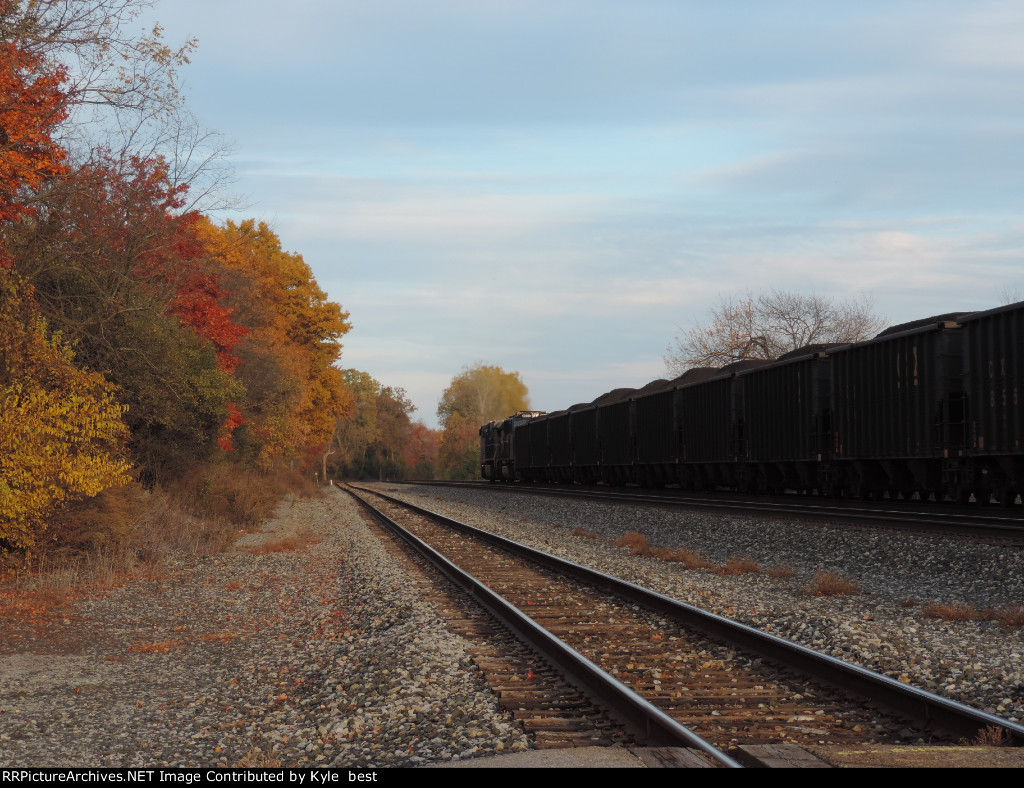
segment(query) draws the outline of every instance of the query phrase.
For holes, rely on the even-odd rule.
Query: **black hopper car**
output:
[[[728,489],[772,493],[788,490],[834,496],[926,498],[1012,503],[1024,488],[1024,409],[1020,397],[1024,384],[1024,301],[984,312],[947,314],[889,328],[870,340],[851,344],[810,346],[790,353],[773,362],[741,361],[719,369],[692,369],[673,381],[657,380],[640,389],[617,389],[595,400],[553,413],[525,412],[481,426],[481,474],[490,481],[676,485],[688,490]]]

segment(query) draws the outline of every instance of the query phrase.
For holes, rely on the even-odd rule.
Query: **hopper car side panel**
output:
[[[823,352],[811,356],[746,372],[741,377],[744,385],[743,422],[745,436],[744,477],[748,490],[780,492],[785,489],[810,490],[820,487],[819,470],[829,442],[831,401],[831,387],[829,357]]]
[[[573,456],[573,469],[574,481],[581,483],[594,483],[600,479],[600,451],[597,428],[597,409],[592,407],[570,413],[570,434]]]
[[[961,336],[955,323],[942,323],[840,348],[832,353],[833,414],[834,426],[832,475],[843,492],[859,495],[879,495],[885,491],[909,495],[915,492],[943,494],[942,462],[955,431],[949,421],[952,400],[961,399]]]
[[[963,320],[965,367],[966,428],[965,454],[970,458],[962,485],[982,491],[982,495],[995,494],[1002,500],[1010,500],[1024,489],[1024,364],[1024,304],[1019,303],[973,315]]]
[[[634,452],[633,447],[632,413],[633,403],[627,400],[598,407],[598,432],[600,440],[601,462],[601,474],[606,482],[624,484],[634,480],[632,476]]]
[[[663,485],[677,480],[677,461],[679,450],[679,438],[675,418],[675,389],[669,389],[635,399],[636,461],[641,478],[637,480],[648,485]]]

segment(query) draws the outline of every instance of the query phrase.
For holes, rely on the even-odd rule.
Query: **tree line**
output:
[[[186,110],[176,76],[196,43],[174,49],[163,42],[159,27],[138,35],[129,32],[142,0],[0,0],[0,556],[85,540],[108,540],[123,523],[82,530],[81,525],[136,506],[143,491],[178,485],[190,507],[207,498],[239,521],[250,515],[234,511],[259,483],[224,485],[239,474],[315,468],[325,477],[389,478],[475,475],[476,430],[480,421],[520,404],[497,390],[475,390],[459,377],[442,404],[444,432],[411,420],[414,409],[403,389],[382,385],[365,372],[337,367],[349,315],[325,295],[300,255],[286,250],[270,227],[256,220],[216,222],[208,213],[221,199],[222,153]],[[481,366],[466,373],[478,383],[502,382],[502,372]]]
[[[529,408],[528,390],[517,372],[507,372],[500,367],[478,363],[466,366],[454,377],[442,394],[437,410],[440,429],[434,430],[411,418],[414,407],[403,389],[383,385],[365,372],[349,369],[343,371],[344,381],[355,399],[354,410],[338,417],[335,432],[323,455],[324,477],[380,480],[425,479],[469,480],[479,478],[479,429],[482,424]]]
[[[77,500],[132,483],[151,489],[210,463],[227,462],[259,473],[311,463],[331,438],[338,418],[352,411],[356,401],[337,366],[349,314],[327,298],[300,255],[285,250],[268,225],[254,221],[216,223],[197,206],[216,192],[217,167],[197,153],[205,136],[194,128],[177,91],[176,72],[193,44],[174,51],[162,42],[159,28],[136,37],[127,32],[140,7],[136,0],[0,0],[0,337],[0,551],[27,551],[57,537],[51,526],[58,513]]]
[[[403,389],[383,385],[365,372],[337,367],[350,316],[324,293],[300,255],[286,250],[273,230],[257,220],[216,222],[209,212],[222,201],[223,151],[186,110],[176,75],[196,43],[174,49],[163,42],[159,27],[137,36],[129,32],[143,0],[0,0],[0,551],[27,551],[61,536],[52,528],[60,513],[107,490],[134,485],[151,490],[218,464],[264,474],[287,468],[316,468],[324,478],[477,478],[480,424],[529,408],[528,392],[518,373],[477,362],[455,375],[438,404],[439,431],[412,420],[414,408]],[[746,358],[769,358],[803,343],[860,340],[882,326],[866,302],[808,298],[779,293],[723,299],[708,322],[682,335],[666,360],[671,372]]]

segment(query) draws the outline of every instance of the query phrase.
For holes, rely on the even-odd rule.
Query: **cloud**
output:
[[[792,0],[771,4],[589,0],[311,2],[297,0],[286,14],[263,0],[177,0],[160,9],[171,42],[195,32],[201,47],[186,76],[203,117],[240,142],[240,188],[253,195],[254,211],[270,214],[286,248],[300,250],[332,297],[351,310],[355,328],[346,339],[346,361],[409,390],[423,413],[432,411],[442,388],[464,363],[480,359],[530,373],[539,407],[556,408],[661,374],[661,353],[679,327],[701,318],[719,294],[775,287],[843,296],[869,290],[894,323],[955,308],[991,306],[999,282],[1021,280],[1023,163],[1019,93],[1024,75],[1024,7],[1017,2],[922,0],[837,4]]]

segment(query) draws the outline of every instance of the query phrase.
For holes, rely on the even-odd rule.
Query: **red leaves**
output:
[[[223,371],[232,372],[237,366],[240,360],[230,352],[248,329],[233,323],[231,319],[234,310],[225,307],[222,301],[225,295],[213,275],[194,270],[190,276],[184,277],[170,303],[168,311],[176,316],[199,336],[210,341],[216,348],[219,366]]]
[[[248,330],[233,321],[234,310],[227,305],[227,293],[221,286],[207,255],[205,246],[197,233],[201,218],[197,212],[176,213],[183,207],[187,187],[171,183],[164,160],[133,157],[118,162],[107,154],[96,154],[93,161],[75,171],[69,178],[70,188],[62,206],[69,219],[66,224],[67,240],[91,258],[96,266],[139,280],[147,292],[163,303],[167,314],[176,316],[198,336],[214,345],[221,370],[233,371],[239,362],[231,351]]]
[[[233,447],[231,441],[231,436],[234,429],[239,426],[246,423],[245,419],[238,410],[234,403],[229,402],[227,406],[228,410],[228,415],[222,425],[218,441],[220,448],[225,451],[232,451]]]
[[[19,41],[15,39],[0,44],[0,221],[11,221],[33,212],[23,203],[22,187],[37,188],[47,179],[64,172],[65,151],[50,137],[52,129],[67,117],[67,97],[61,88],[67,72],[62,67],[45,73],[38,57],[23,50]],[[10,10],[5,2],[0,7],[0,14]]]

